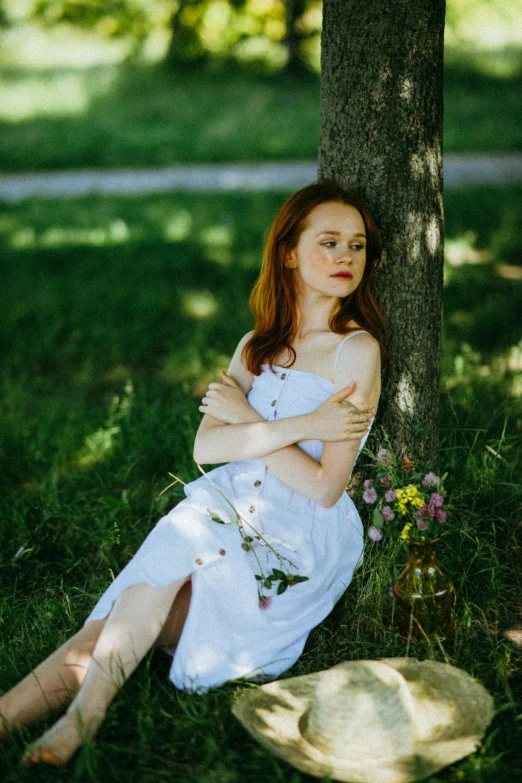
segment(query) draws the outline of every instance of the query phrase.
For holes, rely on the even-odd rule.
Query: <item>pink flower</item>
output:
[[[447,518],[447,512],[441,508],[437,508],[435,511],[435,517],[438,521],[442,523],[446,522]]]
[[[423,531],[427,530],[427,525],[425,521],[421,518],[417,518],[416,522],[419,529],[423,530]]]
[[[383,476],[382,476],[379,481],[381,485],[387,489],[391,488],[391,477],[387,474]]]
[[[272,598],[268,596],[261,596],[259,600],[259,605],[262,610],[266,610],[269,609],[272,603]]]
[[[389,506],[383,506],[381,510],[381,513],[383,518],[386,522],[390,522],[394,520],[395,516],[392,510]]]
[[[426,504],[416,510],[414,514],[416,520],[427,518],[432,519],[435,517],[435,509],[430,506]]]
[[[429,505],[433,508],[439,508],[443,506],[444,500],[444,499],[440,494],[436,493],[432,493],[430,496],[429,501]]]
[[[430,471],[426,474],[422,480],[422,485],[427,488],[432,488],[436,486],[438,481],[437,477],[435,473]]]
[[[372,486],[371,488],[366,489],[362,496],[364,501],[368,504],[372,504],[377,501],[378,497],[376,490]]]
[[[378,462],[384,466],[388,466],[392,464],[393,460],[392,456],[388,450],[383,448],[379,450],[376,456]]]
[[[383,535],[382,531],[377,528],[373,526],[371,526],[368,531],[368,535],[371,540],[375,542],[376,542],[380,541],[383,537]]]
[[[388,503],[392,502],[397,499],[396,498],[396,493],[395,489],[391,488],[386,492],[384,496],[384,500]]]
[[[368,490],[368,488],[372,488],[374,486],[373,484],[373,480],[371,479],[368,479],[364,480],[363,484]]]

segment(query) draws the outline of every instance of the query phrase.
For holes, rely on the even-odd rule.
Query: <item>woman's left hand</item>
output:
[[[208,414],[226,424],[248,423],[261,420],[260,416],[249,404],[242,390],[235,380],[221,370],[222,383],[210,383],[206,394],[202,399],[202,404],[198,409],[203,413]]]

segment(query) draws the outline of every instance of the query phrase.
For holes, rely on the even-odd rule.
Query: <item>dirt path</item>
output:
[[[63,171],[40,173],[28,173],[0,176],[0,200],[14,202],[33,197],[54,198],[78,197],[96,193],[115,195],[133,195],[177,191],[232,191],[295,190],[314,180],[317,172],[315,161],[297,162],[271,162],[257,163],[177,165],[166,168]],[[446,155],[444,161],[444,184],[446,189],[475,185],[506,185],[522,182],[522,153],[499,155]]]

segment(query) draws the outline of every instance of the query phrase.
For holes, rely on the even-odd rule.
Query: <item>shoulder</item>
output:
[[[334,380],[335,391],[342,389],[354,380],[356,384],[356,390],[353,396],[358,397],[360,393],[365,398],[369,396],[374,400],[379,396],[380,386],[381,350],[378,342],[369,332],[360,332],[344,340],[340,346]]]
[[[349,335],[341,340],[338,351],[338,369],[342,364],[357,358],[365,359],[370,362],[380,362],[380,354],[381,354],[379,342],[369,333],[365,331],[360,331]]]
[[[245,395],[250,391],[253,383],[254,375],[247,368],[242,358],[242,352],[244,347],[255,332],[251,330],[244,335],[239,342],[235,350],[226,373],[236,380]]]
[[[255,330],[251,330],[245,334],[241,339],[238,344],[236,351],[238,350],[242,350],[247,343],[253,335]]]

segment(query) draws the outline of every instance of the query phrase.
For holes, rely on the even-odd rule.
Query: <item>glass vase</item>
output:
[[[409,552],[408,562],[404,570],[394,583],[392,588],[395,601],[394,621],[397,629],[401,635],[413,642],[443,640],[448,638],[452,628],[452,609],[454,601],[454,588],[452,582],[441,570],[435,560],[435,549],[438,539],[424,542],[408,542]]]

